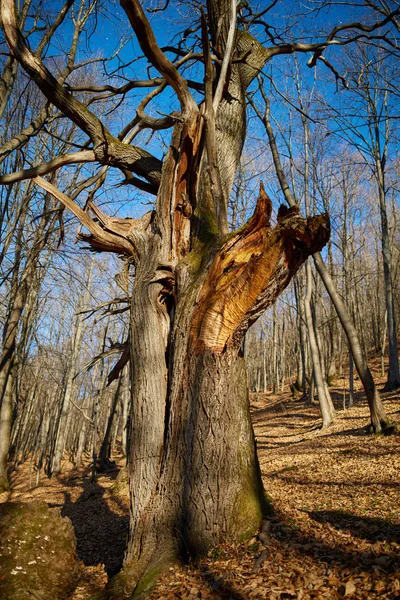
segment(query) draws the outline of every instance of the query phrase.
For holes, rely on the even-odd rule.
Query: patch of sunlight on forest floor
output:
[[[170,600],[202,598],[219,599],[277,599],[294,598],[298,600],[347,598],[356,599],[400,599],[400,457],[399,432],[391,436],[366,435],[365,428],[369,421],[367,404],[356,379],[355,406],[343,411],[343,382],[337,380],[331,390],[337,410],[336,423],[324,432],[317,429],[320,422],[318,406],[293,399],[289,391],[273,395],[269,393],[252,396],[252,415],[264,485],[274,504],[275,514],[270,520],[265,546],[255,539],[239,545],[226,544],[216,549],[197,565],[173,567],[161,577],[151,596],[152,600]],[[30,465],[26,463],[12,474],[12,492],[0,496],[0,500],[22,501],[43,500],[70,518],[75,528],[82,574],[79,584],[69,600],[82,600],[103,587],[109,574],[115,573],[121,565],[128,526],[129,499],[110,490],[124,461],[117,459],[116,469],[98,477],[95,483],[90,483],[88,471],[72,469],[54,480],[42,479],[38,488],[32,489],[29,480]],[[389,419],[400,424],[400,390],[382,395]]]

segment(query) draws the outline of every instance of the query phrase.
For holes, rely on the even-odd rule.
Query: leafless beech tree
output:
[[[253,215],[241,229],[229,233],[227,205],[246,134],[246,90],[265,64],[280,55],[311,52],[310,67],[321,61],[334,72],[334,68],[323,55],[327,47],[350,43],[353,38],[378,34],[400,11],[380,16],[372,24],[354,23],[336,27],[318,43],[282,42],[271,34],[265,47],[251,35],[245,22],[261,22],[269,7],[258,14],[247,8],[238,14],[235,0],[209,0],[201,15],[198,11],[194,19],[202,38],[198,54],[177,47],[175,63],[161,50],[139,0],[120,0],[147,61],[160,75],[146,82],[133,81],[118,89],[111,86],[74,86],[53,75],[38,53],[30,49],[18,25],[13,0],[1,0],[1,17],[9,51],[51,104],[80,128],[88,140],[78,151],[60,156],[45,164],[1,177],[0,183],[7,184],[29,178],[75,214],[89,233],[79,236],[95,250],[120,254],[134,267],[128,353],[118,366],[121,371],[129,357],[132,395],[130,450],[129,462],[132,516],[124,571],[110,582],[107,593],[114,598],[124,597],[129,589],[139,596],[150,587],[158,573],[176,557],[195,558],[225,539],[237,540],[255,532],[268,508],[255,451],[241,343],[248,328],[281,294],[307,257],[322,249],[329,237],[328,216],[302,217],[297,207],[280,206],[275,227],[270,224],[272,205],[262,185]],[[121,170],[127,183],[156,196],[154,209],[140,219],[109,217],[90,198],[85,210],[42,176],[66,165],[90,162]],[[104,93],[122,96],[137,85],[157,86],[140,104],[135,119],[116,136],[89,106]],[[132,142],[142,128],[172,128],[171,142],[163,162]],[[146,105],[168,85],[179,100],[180,110],[156,119],[145,114]],[[199,84],[183,77],[181,67],[195,58],[204,65],[204,82]],[[79,94],[84,91],[92,94],[87,104]],[[204,92],[199,103],[192,90]]]

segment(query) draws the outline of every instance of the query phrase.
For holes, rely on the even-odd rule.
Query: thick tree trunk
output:
[[[261,482],[250,418],[244,366],[240,349],[246,329],[274,302],[309,255],[321,249],[330,235],[327,216],[302,219],[297,208],[280,207],[277,227],[270,227],[271,204],[262,187],[254,214],[240,231],[227,235],[227,204],[246,134],[246,89],[273,52],[260,44],[247,32],[236,29],[236,4],[233,0],[207,1],[212,51],[218,58],[212,67],[206,23],[201,21],[205,69],[205,104],[197,106],[182,75],[160,50],[139,1],[121,0],[145,55],[177,93],[181,108],[180,117],[176,118],[171,143],[159,176],[159,160],[138,159],[136,149],[113,138],[99,120],[57,81],[31,53],[16,28],[9,2],[2,9],[10,47],[19,49],[18,58],[46,96],[90,137],[99,163],[129,169],[146,177],[158,189],[155,211],[144,216],[141,220],[108,218],[91,203],[90,210],[96,214],[96,222],[56,188],[37,175],[34,180],[72,210],[91,232],[82,238],[98,250],[123,252],[135,266],[130,318],[131,426],[129,458],[131,513],[130,538],[123,572],[109,584],[109,596],[116,598],[145,593],[160,570],[173,559],[198,557],[219,542],[253,536],[269,506]]]
[[[254,215],[240,231],[223,239],[216,237],[207,245],[192,251],[181,260],[173,272],[166,263],[158,234],[139,240],[146,259],[137,263],[131,306],[131,379],[132,385],[131,440],[129,462],[132,512],[129,543],[124,570],[110,583],[109,593],[117,598],[128,585],[139,595],[153,583],[156,576],[169,562],[177,558],[194,559],[222,541],[243,539],[254,534],[270,506],[263,490],[250,417],[246,375],[241,348],[244,333],[263,311],[275,301],[310,252],[326,242],[329,232],[326,216],[306,220],[300,217],[297,209],[280,208],[277,228],[270,227],[271,203],[262,189]]]

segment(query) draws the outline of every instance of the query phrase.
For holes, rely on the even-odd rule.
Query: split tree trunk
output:
[[[138,163],[146,162],[141,170],[158,190],[155,209],[140,220],[109,218],[91,203],[89,208],[97,216],[95,221],[40,175],[33,180],[75,213],[91,234],[80,236],[97,250],[124,253],[135,266],[130,323],[130,357],[132,402],[129,465],[131,505],[130,538],[123,572],[110,583],[108,597],[124,598],[132,591],[136,597],[150,587],[160,570],[177,558],[195,558],[222,541],[239,540],[254,534],[268,508],[261,481],[249,411],[245,372],[240,349],[246,329],[275,301],[310,254],[321,250],[330,235],[327,215],[304,219],[296,208],[279,208],[277,227],[270,227],[271,204],[262,187],[254,214],[240,231],[227,235],[227,204],[246,134],[246,89],[274,51],[264,47],[247,32],[236,29],[236,2],[232,0],[207,1],[212,51],[219,58],[212,67],[207,29],[202,19],[205,72],[205,102],[198,107],[182,75],[161,51],[139,1],[121,0],[144,53],[177,94],[181,107],[159,178],[159,161],[139,158],[136,149],[113,138],[96,116],[63,87],[30,52],[17,28],[10,2],[2,2],[2,12],[9,45],[48,99],[90,136],[98,162],[138,172]]]
[[[132,513],[129,544],[123,572],[111,581],[108,592],[116,598],[126,586],[139,595],[154,583],[154,579],[168,563],[178,558],[195,559],[222,541],[238,541],[254,534],[270,506],[263,490],[250,417],[246,375],[241,349],[244,333],[263,311],[274,302],[309,254],[324,245],[330,235],[326,216],[303,219],[296,209],[280,208],[277,227],[270,227],[271,204],[262,187],[254,215],[237,234],[212,238],[209,244],[199,246],[183,257],[173,272],[162,259],[163,249],[157,234],[148,238],[145,251],[146,260],[138,262],[133,289],[131,315],[131,378],[132,386],[131,439],[129,462]]]

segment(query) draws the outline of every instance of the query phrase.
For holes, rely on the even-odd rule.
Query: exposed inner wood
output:
[[[198,350],[208,348],[217,353],[223,352],[230,340],[236,339],[235,333],[243,324],[244,319],[248,323],[253,307],[257,307],[257,311],[267,309],[287,285],[299,267],[309,255],[323,247],[329,237],[329,221],[326,215],[305,219],[301,217],[296,209],[281,208],[278,214],[278,225],[272,229],[270,225],[271,202],[261,184],[260,194],[254,214],[245,227],[226,243],[222,247],[213,261],[197,299],[192,328],[192,336]]]

